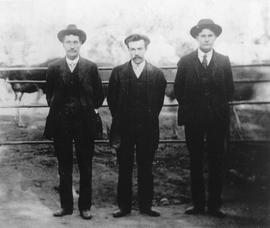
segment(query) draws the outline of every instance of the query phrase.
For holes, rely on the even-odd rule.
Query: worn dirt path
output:
[[[106,206],[97,207],[93,206],[92,210],[93,214],[93,219],[89,221],[82,220],[76,208],[73,215],[62,218],[54,218],[51,213],[59,207],[58,200],[58,194],[54,191],[49,191],[45,184],[46,180],[45,176],[53,174],[45,170],[42,173],[41,167],[36,164],[28,163],[22,163],[21,155],[18,148],[12,149],[6,146],[0,146],[0,228],[56,228],[89,227],[120,228],[128,227],[129,228],[137,227],[146,228],[158,227],[163,228],[198,227],[268,227],[267,221],[264,217],[269,214],[269,207],[257,208],[261,204],[249,205],[245,202],[232,200],[225,203],[224,208],[228,215],[225,219],[213,218],[209,216],[188,216],[183,213],[186,205],[170,205],[156,208],[161,212],[162,216],[158,218],[152,218],[140,215],[135,209],[131,215],[124,218],[116,219],[112,218],[111,214],[117,207],[108,203]],[[56,173],[56,168],[54,168],[53,175]],[[263,218],[260,212],[260,210],[264,213]],[[31,152],[27,154],[31,157]],[[39,179],[44,182],[38,182]],[[35,177],[36,180],[30,179]],[[56,177],[55,183],[58,182]],[[44,187],[40,187],[43,183]]]

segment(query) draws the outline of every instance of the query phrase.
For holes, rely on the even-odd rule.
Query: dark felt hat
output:
[[[133,34],[129,36],[124,40],[124,41],[127,46],[128,46],[128,43],[131,42],[140,40],[144,40],[146,46],[150,43],[150,39],[145,35],[139,34]]]
[[[83,43],[86,41],[86,37],[87,37],[86,33],[82,30],[77,28],[78,27],[74,24],[69,24],[71,25],[68,25],[66,29],[62,30],[59,32],[58,32],[57,36],[60,41],[63,42],[63,38],[67,35],[74,35],[79,36],[80,41]]]
[[[202,30],[203,29],[207,28],[214,32],[216,36],[219,36],[221,34],[222,30],[221,26],[218,25],[214,23],[214,21],[210,19],[201,19],[196,26],[192,27],[190,31],[191,36],[194,38],[196,38],[196,37]]]

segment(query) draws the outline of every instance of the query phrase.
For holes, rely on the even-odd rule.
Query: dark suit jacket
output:
[[[182,57],[178,63],[178,68],[175,80],[174,89],[175,94],[177,100],[179,104],[178,115],[178,124],[182,125],[192,121],[196,121],[199,119],[200,111],[199,106],[200,108],[201,99],[203,95],[202,92],[202,88],[200,83],[199,72],[200,63],[198,59],[197,51],[195,51],[183,57]],[[220,117],[220,119],[228,122],[229,118],[229,107],[228,102],[232,99],[233,95],[234,87],[232,74],[230,62],[228,57],[220,54],[214,51],[212,57],[213,65],[211,75],[212,73],[212,84],[210,89],[214,95],[212,98],[213,103],[212,108],[214,113]]]
[[[118,135],[121,139],[121,136],[126,134],[129,128],[131,121],[128,117],[129,105],[129,92],[131,75],[129,73],[132,68],[130,61],[122,65],[115,67],[112,71],[109,83],[107,100],[112,116],[112,129],[111,129],[113,136]],[[163,73],[161,70],[147,62],[146,63],[145,67],[146,73],[146,78],[147,97],[146,97],[148,104],[147,120],[148,126],[145,127],[145,133],[153,143],[153,149],[156,149],[158,145],[159,133],[159,122],[158,117],[160,112],[163,105],[165,91],[166,85],[166,81]]]
[[[78,67],[80,86],[80,102],[83,110],[83,114],[87,119],[87,127],[92,129],[88,130],[94,134],[94,128],[95,124],[94,117],[94,109],[96,109],[102,105],[104,98],[102,83],[98,73],[98,69],[96,64],[90,61],[80,57],[76,67]],[[63,58],[52,63],[48,66],[46,88],[47,89],[46,96],[47,102],[50,108],[45,127],[44,136],[51,139],[54,135],[55,120],[55,116],[60,106],[64,100],[64,89],[65,81],[67,77],[67,72],[70,71],[65,58]]]

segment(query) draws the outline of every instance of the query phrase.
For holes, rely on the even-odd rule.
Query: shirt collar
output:
[[[204,55],[206,55],[208,60],[211,60],[213,53],[213,49],[212,49],[208,52],[206,53],[202,51],[199,49],[198,50],[198,57],[201,61],[202,60]]]
[[[144,68],[146,61],[145,60],[139,64],[137,64],[132,61],[131,62],[133,69],[138,69],[136,70],[143,69]]]
[[[72,60],[66,57],[66,61],[68,65],[74,65],[75,64],[76,65],[77,64],[79,60],[79,56],[78,56],[73,60]]]

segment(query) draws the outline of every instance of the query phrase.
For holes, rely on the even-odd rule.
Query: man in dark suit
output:
[[[178,65],[174,88],[175,94],[179,104],[178,117],[178,125],[185,125],[185,134],[190,157],[191,183],[191,187],[193,206],[186,210],[186,214],[200,214],[204,213],[206,204],[210,214],[220,217],[225,216],[221,210],[222,174],[222,170],[225,140],[229,129],[229,106],[228,102],[232,99],[234,89],[233,80],[230,62],[228,57],[220,54],[213,50],[213,46],[216,39],[222,32],[222,28],[209,19],[202,19],[190,31],[191,36],[197,40],[199,46],[197,50],[181,58]],[[208,196],[206,200],[203,176],[203,153],[205,144],[208,157]]]
[[[73,210],[72,179],[73,151],[73,139],[75,142],[76,153],[80,174],[80,188],[78,205],[81,217],[85,219],[91,219],[90,206],[91,208],[92,180],[92,159],[94,151],[95,112],[102,104],[104,98],[101,80],[98,73],[97,65],[94,63],[81,57],[79,53],[81,45],[85,42],[86,38],[85,32],[79,29],[74,25],[69,25],[67,29],[63,30],[58,33],[58,39],[62,42],[66,53],[65,57],[49,65],[47,73],[47,89],[46,98],[50,108],[46,123],[44,135],[48,138],[53,138],[54,142],[54,146],[58,161],[58,168],[60,179],[60,195],[61,209],[53,214],[57,217],[72,214]]]
[[[144,55],[150,42],[149,38],[143,35],[138,34],[134,34],[124,39],[131,57],[130,61],[122,65],[115,67],[112,71],[109,83],[107,100],[112,116],[112,140],[117,138],[120,142],[120,146],[117,151],[117,155],[119,166],[119,173],[117,199],[119,210],[113,213],[113,217],[121,217],[130,213],[132,205],[132,172],[134,156],[134,148],[136,145],[136,159],[138,170],[138,200],[140,213],[152,216],[160,216],[159,212],[152,210],[153,186],[153,182],[152,165],[155,152],[158,146],[159,134],[159,114],[163,104],[166,85],[166,81],[162,71],[145,61]]]

